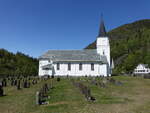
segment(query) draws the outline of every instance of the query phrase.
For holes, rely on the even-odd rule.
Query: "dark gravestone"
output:
[[[123,82],[117,81],[114,83],[118,86],[122,86],[124,84],[122,83]]]
[[[36,80],[35,78],[35,84],[39,83],[38,82],[37,78]]]
[[[49,90],[48,84],[46,82],[45,87],[47,93]]]
[[[99,82],[99,86],[102,88],[106,88],[106,84],[102,82]]]
[[[88,101],[89,97],[91,97],[91,92],[89,88],[88,87],[84,87],[84,94]]]
[[[3,79],[2,82],[2,86],[5,87],[7,86],[7,82],[6,79]]]
[[[49,96],[47,94],[49,90],[47,83],[45,83],[42,88],[41,91],[42,92],[44,97],[45,97]]]
[[[91,83],[93,85],[97,85],[97,81],[96,80],[92,80]]]
[[[3,85],[2,87],[2,82],[0,82],[0,96],[4,96]]]
[[[17,90],[20,90],[21,89],[21,85],[20,80],[18,80],[17,85]]]
[[[10,80],[10,85],[13,86],[13,80]]]
[[[91,96],[90,99],[93,103],[96,99],[95,97]]]
[[[42,100],[43,97],[44,99],[44,92],[42,87],[39,92],[39,94]]]
[[[32,85],[36,84],[35,83],[33,79],[32,81]]]
[[[58,83],[60,80],[59,76],[57,79]]]
[[[33,79],[32,82],[33,85],[37,84],[37,80],[35,79]]]
[[[33,79],[32,82],[33,85],[37,84],[37,80],[35,79]]]
[[[30,81],[26,82],[28,83],[27,86],[27,88],[30,88],[30,84],[31,86]]]
[[[54,78],[54,75],[52,75],[51,78]]]
[[[42,88],[43,95],[45,96],[45,95],[47,91],[45,86],[45,84]]]
[[[115,83],[117,81],[115,79],[111,78],[110,78],[109,82],[111,83]]]
[[[14,80],[14,86],[17,86],[17,80]]]
[[[11,86],[14,86],[14,80],[12,78],[11,82]]]
[[[23,83],[23,88],[28,88],[28,84],[26,79]]]

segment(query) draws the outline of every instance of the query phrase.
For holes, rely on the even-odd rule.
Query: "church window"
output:
[[[49,68],[43,68],[43,70],[49,70]]]
[[[91,63],[91,70],[94,71],[94,63]]]
[[[79,66],[79,70],[82,70],[82,63],[80,63]]]
[[[104,49],[103,51],[103,55],[105,55]]]
[[[57,63],[57,70],[60,70],[60,65],[61,64]]]
[[[71,68],[71,63],[68,63],[68,69],[70,72]]]

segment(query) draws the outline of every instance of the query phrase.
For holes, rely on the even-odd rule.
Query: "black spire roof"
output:
[[[104,23],[103,18],[101,16],[101,21],[99,31],[98,37],[106,37],[107,35]]]

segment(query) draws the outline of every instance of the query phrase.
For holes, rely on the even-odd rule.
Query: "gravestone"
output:
[[[17,85],[17,90],[20,90],[21,88],[20,80],[18,80]]]
[[[37,84],[37,80],[35,79],[33,79],[32,82],[33,85]]]
[[[54,75],[52,75],[51,78],[54,78]]]
[[[14,85],[17,86],[17,80],[14,80]]]
[[[102,88],[106,88],[106,84],[102,82],[99,82],[99,86]]]
[[[117,81],[115,79],[111,78],[110,78],[109,82],[111,83],[115,83]]]
[[[36,93],[36,105],[41,105],[41,101],[40,92],[38,90]]]
[[[96,101],[96,98],[92,96],[91,95],[88,99],[88,101],[92,101],[92,102]]]
[[[89,88],[88,87],[84,87],[85,92],[84,93],[85,96],[88,100],[91,96],[91,92]]]
[[[27,84],[27,88],[30,88],[30,81],[28,81]]]
[[[33,78],[32,83],[33,86],[35,83]]]
[[[39,83],[38,82],[37,78],[36,80],[35,78],[35,84]]]
[[[97,85],[97,81],[96,80],[92,80],[91,83],[93,85]]]
[[[5,87],[7,86],[7,82],[6,79],[3,79],[2,82],[2,86]]]
[[[123,82],[117,81],[114,83],[118,86],[122,86],[124,84],[122,83]]]
[[[26,79],[23,83],[23,87],[26,88],[28,88],[28,84]]]
[[[0,96],[4,96],[3,85],[2,87],[2,82],[0,82]]]
[[[106,78],[103,78],[102,83],[107,84],[107,82],[108,82]]]
[[[11,82],[11,86],[14,86],[14,80],[12,78]]]
[[[59,76],[57,79],[57,82],[61,81],[60,80]]]

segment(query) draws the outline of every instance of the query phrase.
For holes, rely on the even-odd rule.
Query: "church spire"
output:
[[[99,31],[98,37],[103,37],[107,36],[104,23],[102,14],[101,17],[101,21]]]

